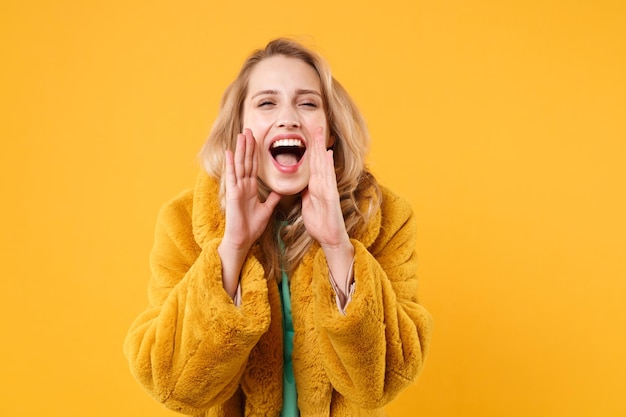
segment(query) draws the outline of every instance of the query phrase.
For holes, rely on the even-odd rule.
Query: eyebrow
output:
[[[321,93],[316,90],[306,89],[301,89],[297,90],[297,95],[313,94],[321,97]]]
[[[300,95],[311,94],[321,97],[321,93],[316,90],[308,89],[299,89],[297,90],[296,91],[296,95]],[[277,95],[280,93],[276,90],[263,90],[256,93],[251,96],[251,99],[256,97],[260,95]]]

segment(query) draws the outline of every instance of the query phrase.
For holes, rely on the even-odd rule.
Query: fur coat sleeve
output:
[[[135,320],[125,340],[124,349],[131,366],[131,371],[140,384],[156,399],[175,411],[195,415],[232,397],[237,391],[250,352],[270,326],[270,309],[264,270],[254,256],[250,255],[245,262],[242,271],[242,287],[246,289],[242,296],[242,307],[236,307],[223,288],[221,280],[221,266],[217,252],[220,238],[207,238],[200,247],[194,237],[192,225],[192,194],[185,193],[163,207],[158,217],[153,248],[150,260],[152,275],[149,285],[149,307]]]
[[[313,268],[313,284],[318,288],[315,292],[315,317],[321,353],[320,357],[332,386],[344,400],[357,404],[360,408],[373,409],[381,407],[393,399],[409,384],[414,381],[422,367],[429,347],[431,328],[431,316],[417,301],[416,256],[415,252],[416,230],[416,221],[409,203],[383,188],[383,200],[380,212],[362,236],[352,240],[355,250],[354,273],[355,291],[344,316],[337,311],[328,282],[328,269],[321,249],[315,256]]]

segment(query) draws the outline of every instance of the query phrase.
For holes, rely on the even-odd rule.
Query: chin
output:
[[[308,178],[307,180],[293,181],[295,180],[279,181],[273,181],[265,182],[269,186],[271,190],[283,196],[294,196],[298,195],[307,187],[308,183]]]
[[[271,189],[282,196],[296,196],[302,193],[302,191],[306,188],[306,184],[305,186],[284,187],[280,187],[278,186],[274,188]]]

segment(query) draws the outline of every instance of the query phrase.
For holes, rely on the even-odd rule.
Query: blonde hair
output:
[[[207,173],[220,181],[220,196],[223,206],[225,185],[223,175],[225,149],[234,149],[237,134],[243,130],[243,104],[246,97],[249,78],[256,64],[268,57],[280,55],[301,60],[316,70],[321,82],[321,92],[329,127],[329,136],[334,139],[333,150],[339,195],[346,228],[350,237],[361,230],[378,207],[374,202],[380,203],[380,190],[374,177],[365,167],[365,159],[369,144],[369,135],[362,115],[344,88],[334,78],[326,61],[315,52],[290,39],[279,38],[269,42],[265,48],[254,51],[244,63],[236,79],[226,88],[221,101],[218,115],[199,156]],[[300,201],[288,213],[282,213],[276,210],[259,242],[261,253],[260,259],[268,276],[280,279],[282,268],[290,275],[314,240],[306,232],[302,219]],[[370,200],[363,211],[359,205],[366,191],[372,189],[378,198]],[[259,194],[263,201],[269,193],[268,188],[259,178]],[[279,249],[278,232],[284,244],[284,253]]]

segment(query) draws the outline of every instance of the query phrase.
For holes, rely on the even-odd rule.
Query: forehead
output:
[[[304,89],[320,91],[320,79],[315,69],[300,59],[279,55],[263,59],[255,66],[250,75],[248,82],[248,95],[261,90],[274,90],[288,92],[295,90]]]

